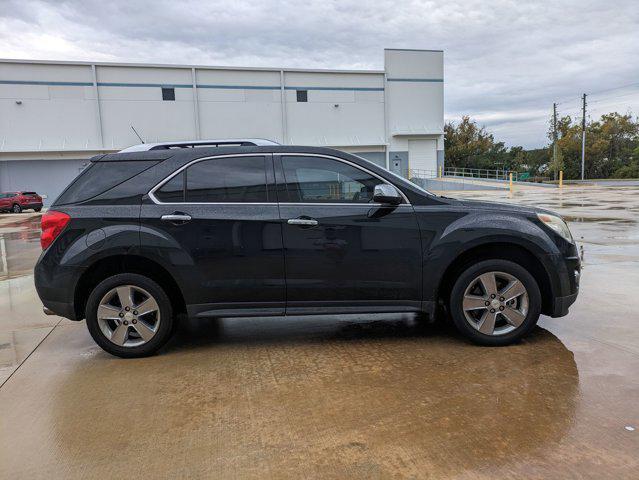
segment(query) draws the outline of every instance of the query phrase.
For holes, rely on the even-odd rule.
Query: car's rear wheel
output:
[[[34,208],[34,211],[37,213],[41,211],[42,209],[42,207],[36,207],[38,208]]]
[[[538,320],[541,308],[541,296],[538,284],[532,275],[525,269],[514,262],[498,259],[484,260],[469,267],[460,274],[451,291],[449,308],[454,322],[458,330],[475,343],[494,346],[508,345],[520,339],[534,327]]]
[[[17,214],[22,212],[22,208],[21,207],[19,204],[14,204],[12,208],[12,212]]]
[[[125,273],[110,277],[98,284],[91,293],[88,299],[86,309],[86,320],[89,331],[96,343],[106,351],[114,355],[127,358],[147,356],[154,353],[165,344],[172,334],[174,321],[170,300],[162,287],[149,278],[139,274]]]

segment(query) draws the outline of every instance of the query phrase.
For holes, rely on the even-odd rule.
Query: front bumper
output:
[[[555,297],[553,301],[552,311],[550,312],[550,316],[554,318],[561,317],[567,315],[569,310],[569,307],[575,302],[579,292],[575,292],[575,293],[567,296],[559,297]]]

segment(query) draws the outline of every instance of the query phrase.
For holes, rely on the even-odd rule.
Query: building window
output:
[[[163,87],[161,88],[162,92],[162,99],[165,101],[175,101],[175,88],[167,88]]]
[[[306,90],[298,90],[296,91],[297,95],[297,102],[308,102],[308,91]]]

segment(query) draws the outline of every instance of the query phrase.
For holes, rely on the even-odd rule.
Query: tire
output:
[[[22,207],[18,204],[14,204],[12,207],[12,213],[18,214],[22,212]]]
[[[42,210],[42,207],[37,207],[39,208],[34,208],[34,210],[37,214],[38,213]]]
[[[145,357],[156,353],[170,338],[174,330],[175,321],[170,300],[162,287],[150,278],[137,274],[125,273],[109,277],[97,285],[89,296],[86,307],[86,322],[88,330],[97,344],[108,353],[123,358]],[[150,311],[137,314],[139,306]],[[128,301],[120,301],[121,292],[128,292],[122,296]],[[146,302],[149,298],[155,302]]]
[[[450,312],[456,328],[465,336],[476,344],[490,346],[502,346],[511,344],[521,339],[536,325],[541,311],[541,296],[538,284],[532,275],[525,269],[514,262],[499,259],[483,260],[470,266],[460,274],[452,289],[449,301]],[[518,293],[520,294],[509,301],[509,298]]]

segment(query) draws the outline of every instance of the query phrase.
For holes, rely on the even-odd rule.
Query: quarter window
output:
[[[305,156],[283,156],[282,161],[287,192],[290,202],[316,203],[368,203],[373,201],[374,186],[385,182],[364,171],[340,161],[323,157]]]
[[[213,159],[197,162],[171,179],[156,191],[156,197],[161,201],[167,203],[181,202],[194,203],[245,203],[250,202],[259,203],[268,202],[268,196],[266,182],[265,157],[258,156],[254,157],[230,157]]]
[[[308,91],[306,90],[297,90],[296,92],[297,102],[308,102]]]
[[[162,202],[167,203],[185,202],[185,183],[184,181],[185,177],[184,172],[182,172],[173,177],[155,192],[155,196]]]

